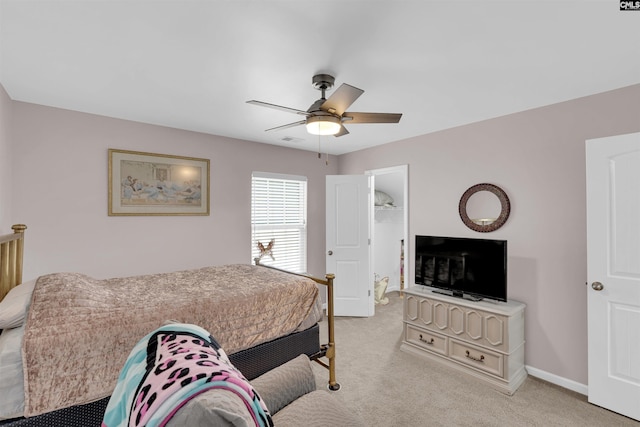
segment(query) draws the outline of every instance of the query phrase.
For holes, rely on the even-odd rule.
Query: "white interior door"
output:
[[[588,282],[588,400],[592,403],[635,419],[640,420],[640,133],[586,141],[587,189]]]
[[[370,269],[370,228],[372,207],[371,192],[371,177],[363,175],[331,175],[326,177],[326,272],[336,274],[334,285],[334,314],[338,316],[372,316],[374,312],[373,279]]]

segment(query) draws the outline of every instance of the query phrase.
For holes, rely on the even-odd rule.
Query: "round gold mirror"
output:
[[[464,224],[469,228],[475,231],[482,232],[489,232],[494,231],[503,226],[510,214],[510,202],[508,197],[504,191],[499,187],[492,184],[482,183],[473,186],[466,190],[460,199],[459,208],[459,214]]]

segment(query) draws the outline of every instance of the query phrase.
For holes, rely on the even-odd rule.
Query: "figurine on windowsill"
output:
[[[268,244],[266,247],[260,242],[257,243],[258,248],[260,252],[259,257],[258,255],[258,260],[261,260],[265,255],[269,255],[273,261],[275,259],[272,252],[272,250],[276,239],[272,239]]]

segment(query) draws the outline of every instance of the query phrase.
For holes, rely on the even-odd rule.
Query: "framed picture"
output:
[[[109,182],[108,197],[108,216],[128,215],[210,215],[209,187],[210,179],[210,159],[205,159],[113,149],[108,149]]]

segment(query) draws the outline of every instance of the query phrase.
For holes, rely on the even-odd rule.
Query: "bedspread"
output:
[[[209,331],[230,354],[291,333],[312,312],[318,292],[315,282],[310,279],[262,267],[247,265],[227,265],[169,273],[99,280],[79,273],[58,273],[40,277],[34,290],[23,342],[23,365],[25,380],[25,416],[32,416],[71,406],[88,403],[109,396],[114,388],[120,371],[130,351],[143,336],[170,320],[198,325]]]

